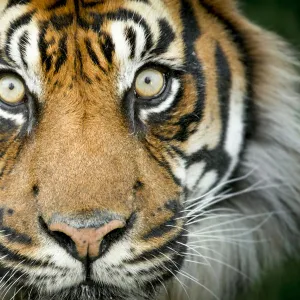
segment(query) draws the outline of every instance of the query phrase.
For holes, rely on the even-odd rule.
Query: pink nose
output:
[[[53,232],[60,232],[68,236],[74,243],[76,247],[78,255],[82,258],[84,258],[88,256],[92,258],[98,257],[100,254],[100,245],[104,237],[111,232],[117,229],[125,227],[125,223],[119,220],[113,220],[99,228],[86,228],[78,229],[70,226],[64,223],[54,223],[49,226],[49,230]]]

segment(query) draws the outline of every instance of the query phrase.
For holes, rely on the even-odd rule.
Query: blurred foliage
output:
[[[269,30],[276,32],[287,39],[291,43],[300,51],[300,0],[238,0],[241,8],[245,13],[251,20]]]
[[[266,273],[262,280],[255,285],[251,291],[245,294],[238,298],[238,300],[300,300],[300,261],[298,260],[291,259],[280,267]]]

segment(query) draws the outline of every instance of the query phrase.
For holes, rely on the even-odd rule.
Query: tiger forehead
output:
[[[79,73],[85,81],[91,83],[95,78],[91,79],[87,74],[95,68],[95,73],[99,71],[99,78],[110,73],[114,66],[123,65],[123,72],[125,67],[134,71],[136,65],[154,58],[161,57],[173,62],[181,64],[184,58],[184,47],[179,39],[180,25],[175,22],[176,18],[171,10],[160,0],[150,1],[111,1],[77,1],[71,0],[39,1],[31,0],[29,4],[28,16],[37,22],[39,29],[39,53],[41,57],[42,70],[53,77],[58,74],[64,67],[69,69],[73,68],[74,72]]]

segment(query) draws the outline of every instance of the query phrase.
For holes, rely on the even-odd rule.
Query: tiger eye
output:
[[[13,75],[5,75],[1,77],[0,78],[0,100],[9,104],[17,104],[21,103],[24,99],[26,91],[25,92],[25,87],[23,83],[17,76]]]
[[[157,96],[163,92],[165,85],[165,77],[163,73],[155,69],[151,68],[144,70],[140,72],[136,78],[135,85],[135,90],[137,95],[142,98],[152,98]]]

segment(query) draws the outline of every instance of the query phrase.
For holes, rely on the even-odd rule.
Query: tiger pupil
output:
[[[15,86],[13,83],[10,83],[8,87],[10,91],[11,90],[14,90]]]
[[[145,83],[148,84],[152,83],[151,82],[151,78],[150,77],[146,77],[145,79]]]

